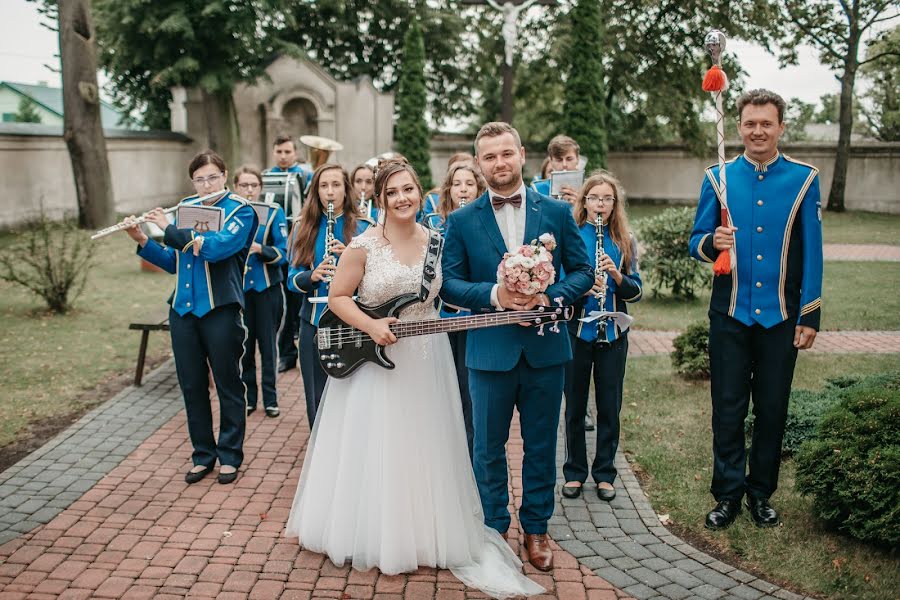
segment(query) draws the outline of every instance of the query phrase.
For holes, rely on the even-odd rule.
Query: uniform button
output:
[[[188,270],[189,269],[191,268],[191,264],[187,264],[186,266]]]
[[[187,307],[190,307],[191,305],[190,301],[189,303],[188,301],[186,304]]]
[[[760,181],[764,179],[764,177],[761,173],[759,176],[758,174],[758,180],[760,180]]]
[[[190,284],[188,283],[186,283],[185,286],[186,288],[190,288]]]
[[[758,206],[763,206],[763,202],[762,200],[758,200],[757,203]]]
[[[759,228],[758,226],[756,230],[759,234],[760,233],[764,230],[763,229],[760,225]]]
[[[757,255],[757,257],[756,257],[758,261],[760,261],[764,258],[763,257],[762,255]]]
[[[757,288],[761,288],[762,287],[762,283],[760,282],[756,282],[756,286]]]
[[[250,285],[253,285],[254,283],[253,279],[252,281],[251,279],[249,282]]]
[[[761,310],[760,309],[756,309],[754,313],[758,315],[761,314]]]

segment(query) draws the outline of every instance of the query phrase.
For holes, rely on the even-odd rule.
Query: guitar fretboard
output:
[[[512,311],[505,311],[481,315],[474,315],[470,316],[395,323],[390,326],[391,330],[398,338],[466,330],[535,321],[541,322],[546,321],[560,320],[564,319],[562,309],[549,308],[544,310]]]

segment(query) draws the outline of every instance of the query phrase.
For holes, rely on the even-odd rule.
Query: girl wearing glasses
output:
[[[249,204],[226,189],[227,171],[223,159],[210,149],[196,155],[187,168],[197,195],[182,200],[182,204],[195,204],[199,197],[208,197],[202,204],[222,209],[224,218],[220,231],[198,231],[169,224],[161,208],[149,212],[149,219],[164,230],[164,246],[148,238],[137,224],[125,230],[139,245],[138,254],[144,259],[177,276],[176,288],[170,299],[169,324],[176,370],[186,409],[188,430],[193,447],[193,467],[184,477],[189,484],[202,480],[219,463],[218,482],[224,484],[233,483],[243,459],[243,444],[246,422],[244,385],[241,380],[240,363],[245,333],[241,318],[244,301],[243,281],[244,268],[258,223],[256,213]],[[214,435],[209,392],[209,373],[211,369],[220,405],[219,439]]]
[[[300,219],[296,221],[291,234],[288,281],[289,290],[301,294],[299,341],[299,356],[309,423],[312,428],[327,377],[319,362],[316,341],[319,319],[327,306],[329,284],[335,273],[337,261],[352,238],[366,230],[370,222],[359,216],[348,175],[339,164],[330,163],[320,166],[314,173]],[[331,227],[333,238],[330,247],[326,248],[327,208],[330,202],[332,206],[334,221]]]
[[[242,361],[242,378],[247,390],[247,416],[256,410],[259,396],[256,375],[256,348],[258,344],[262,364],[261,368],[262,402],[267,417],[277,417],[279,413],[276,388],[277,366],[277,336],[282,325],[285,300],[281,284],[284,278],[281,266],[286,263],[288,230],[283,209],[278,204],[268,204],[269,208],[261,218],[254,240],[250,247],[243,282],[245,301],[243,317],[247,333]],[[237,169],[233,180],[238,193],[250,202],[257,202],[262,186],[261,174],[255,167],[243,166]]]
[[[574,205],[574,216],[596,275],[593,288],[576,304],[577,317],[568,323],[574,359],[567,365],[565,386],[566,394],[565,416],[567,453],[563,470],[566,481],[562,495],[572,499],[580,494],[589,475],[584,424],[593,371],[597,414],[596,431],[596,450],[590,472],[601,500],[610,501],[615,497],[614,482],[616,475],[614,460],[619,440],[619,419],[628,346],[627,333],[618,331],[614,323],[597,320],[586,324],[578,320],[594,311],[627,312],[626,303],[639,301],[642,294],[642,282],[638,272],[637,244],[629,230],[622,185],[612,174],[601,170],[592,174],[583,185]],[[596,220],[602,218],[602,248],[598,244]],[[605,302],[601,307],[599,297],[603,283],[605,273]],[[599,254],[600,269],[596,264]]]

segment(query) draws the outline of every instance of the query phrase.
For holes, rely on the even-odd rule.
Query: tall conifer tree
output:
[[[395,146],[398,152],[405,156],[415,169],[421,180],[423,187],[427,190],[433,186],[429,164],[430,150],[430,134],[426,119],[426,92],[424,39],[418,23],[414,18],[404,38],[404,48],[397,100],[398,114],[394,132]]]

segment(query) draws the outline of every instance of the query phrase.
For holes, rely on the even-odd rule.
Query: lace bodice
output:
[[[424,247],[420,259],[413,265],[409,266],[399,262],[394,254],[392,246],[383,238],[372,236],[362,235],[352,239],[349,247],[364,249],[367,255],[364,275],[359,286],[359,298],[362,303],[370,306],[381,304],[399,295],[411,293],[417,294],[420,290],[425,252]],[[427,319],[439,317],[433,303],[441,288],[442,276],[439,259],[435,277],[431,284],[427,302],[412,304],[405,309],[400,316],[404,321]]]

